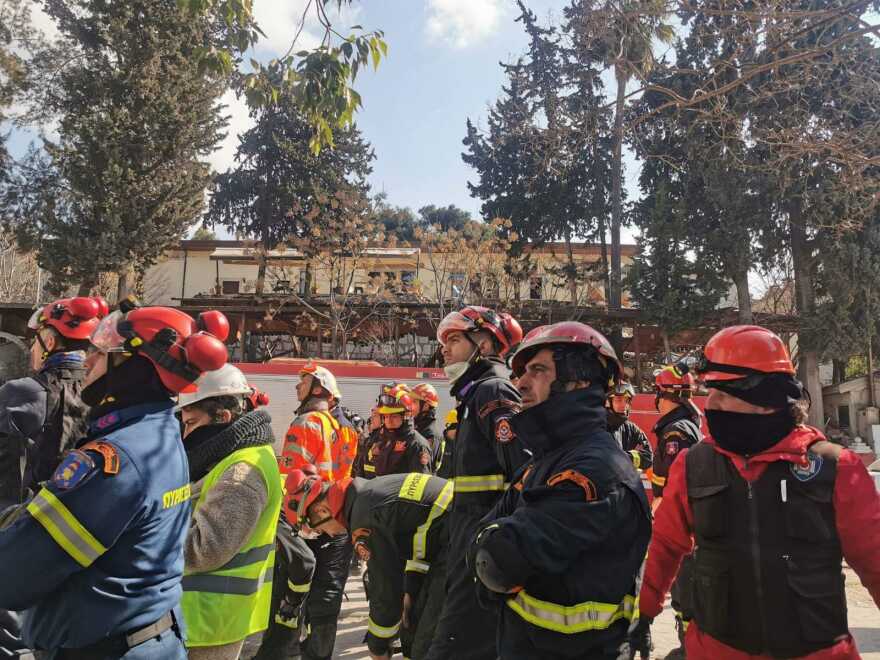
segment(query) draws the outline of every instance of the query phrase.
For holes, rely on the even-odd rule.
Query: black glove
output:
[[[629,660],[635,660],[637,653],[642,660],[648,660],[653,647],[650,627],[654,618],[641,616],[637,621],[636,624],[629,632],[629,643],[630,649]]]
[[[297,629],[299,624],[299,617],[301,610],[302,603],[306,594],[292,593],[288,593],[282,598],[275,616],[275,622],[280,625],[293,629]]]

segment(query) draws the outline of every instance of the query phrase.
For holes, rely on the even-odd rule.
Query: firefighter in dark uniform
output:
[[[860,656],[849,630],[842,560],[848,562],[880,608],[880,495],[858,455],[826,441],[820,430],[804,425],[808,399],[792,365],[785,344],[773,332],[757,326],[734,326],[720,331],[705,345],[703,362],[698,368],[710,393],[705,406],[709,437],[677,458],[670,473],[663,505],[658,509],[640,597],[642,619],[633,634],[634,646],[639,646],[652,618],[658,615],[681,558],[696,545],[694,618],[685,637],[690,660],[789,658],[857,660]]]
[[[288,476],[287,487],[292,494],[287,517],[294,523],[302,523],[329,534],[350,533],[358,555],[366,560],[372,578],[367,636],[367,644],[372,658],[390,658],[393,638],[400,636],[404,657],[420,660],[425,657],[445,595],[445,565],[447,545],[447,512],[453,500],[453,484],[445,480],[422,473],[398,474],[378,477],[372,480],[347,479],[328,484],[319,477],[304,471],[297,471]]]
[[[635,390],[629,382],[619,380],[610,391],[606,403],[608,423],[608,430],[615,438],[623,450],[631,456],[635,468],[644,471],[651,470],[653,463],[653,453],[647,436],[638,426],[629,419],[633,399],[635,395]]]
[[[442,460],[443,444],[443,437],[437,428],[437,408],[439,404],[439,396],[435,387],[429,383],[420,383],[411,389],[410,395],[415,405],[413,413],[416,430],[425,438],[432,450],[432,472],[436,472]]]
[[[697,382],[685,362],[674,365],[668,365],[655,374],[655,405],[661,416],[653,429],[657,443],[651,480],[654,497],[653,507],[656,512],[662,500],[669,469],[679,454],[702,440],[701,423],[701,413],[691,400]],[[683,560],[671,593],[672,606],[675,613],[676,624],[680,645],[666,656],[667,660],[675,660],[686,657],[684,640],[689,622],[692,618],[693,585],[692,568],[693,557],[687,556]]]
[[[60,300],[38,308],[27,325],[34,334],[30,352],[30,365],[35,375],[7,382],[0,389],[0,509],[24,502],[41,483],[49,479],[57,467],[63,454],[85,435],[88,424],[88,407],[80,398],[81,382],[85,374],[85,352],[89,345],[88,339],[108,310],[104,299],[80,297]],[[0,656],[26,655],[26,651],[21,641],[19,616],[13,612],[0,612]]]
[[[437,476],[448,479],[452,477],[452,469],[454,448],[458,425],[457,409],[453,408],[448,412],[444,421],[444,427],[441,444],[440,459],[436,472]]]
[[[499,314],[484,307],[466,307],[448,315],[440,323],[437,334],[446,364],[445,370],[452,383],[452,393],[458,401],[458,427],[453,456],[452,475],[455,491],[455,500],[450,519],[450,545],[447,575],[447,601],[428,657],[434,660],[494,660],[497,656],[494,634],[495,614],[479,608],[472,575],[466,564],[467,551],[483,517],[489,512],[507,488],[513,475],[529,456],[512,431],[509,419],[520,410],[520,396],[511,383],[503,358],[511,348],[522,340],[522,331],[517,321],[507,314]]]
[[[367,450],[364,471],[371,477],[385,476],[391,474],[415,472],[431,473],[433,469],[432,458],[432,450],[426,439],[415,430],[412,410],[416,407],[406,386],[401,384],[391,384],[384,386],[377,402],[377,412],[380,417],[381,425],[375,434]]]
[[[582,323],[566,322],[537,328],[528,334],[516,352],[512,363],[524,410],[511,419],[512,430],[533,453],[533,458],[514,479],[512,487],[484,520],[473,543],[469,562],[484,590],[485,599],[494,601],[499,611],[498,656],[502,660],[616,660],[627,648],[627,631],[637,612],[638,579],[651,533],[650,508],[637,470],[607,429],[605,402],[609,385],[621,371],[614,350],[604,336]]]
[[[162,307],[125,308],[104,318],[90,338],[94,347],[87,356],[82,398],[91,407],[89,433],[64,458],[53,475],[28,503],[5,511],[0,529],[0,607],[24,611],[23,639],[32,648],[49,651],[52,660],[109,660],[186,659],[179,614],[184,563],[183,551],[190,518],[190,485],[187,461],[174,408],[173,394],[192,390],[200,373],[220,368],[226,359],[227,320],[217,312],[205,312],[198,323],[181,311]]]

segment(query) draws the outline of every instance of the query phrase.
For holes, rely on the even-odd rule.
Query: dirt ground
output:
[[[880,660],[880,612],[852,570],[846,568],[846,577],[850,628],[858,643],[859,649],[864,660]],[[351,575],[346,592],[349,600],[344,601],[334,657],[349,660],[369,660],[369,655],[362,641],[367,626],[368,604],[364,596],[359,575]],[[668,605],[652,627],[655,649],[652,658],[660,659],[678,645],[672,612]],[[242,658],[249,659],[257,648],[258,639],[251,639],[246,646]]]

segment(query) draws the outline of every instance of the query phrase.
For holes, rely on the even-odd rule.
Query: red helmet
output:
[[[351,478],[342,479],[331,483],[327,482],[318,475],[316,468],[312,465],[306,465],[301,469],[296,469],[290,472],[286,480],[286,491],[289,497],[286,515],[288,522],[294,526],[308,524],[307,512],[309,507],[322,495],[326,493],[327,497],[327,503],[334,517],[338,519],[344,505],[345,493],[352,480]]]
[[[413,388],[410,392],[410,395],[414,400],[426,402],[431,407],[436,408],[439,404],[439,397],[437,391],[434,386],[428,383],[420,383]]]
[[[415,413],[417,405],[411,396],[410,392],[406,385],[402,384],[387,384],[383,386],[382,391],[377,402],[377,412],[380,414],[398,414],[411,415]]]
[[[655,377],[655,387],[659,392],[676,393],[691,393],[695,387],[696,381],[694,377],[690,372],[686,364],[681,362],[673,365],[668,365],[656,372]]]
[[[703,350],[703,357],[697,369],[704,381],[713,381],[736,380],[752,374],[784,373],[794,376],[796,372],[790,358],[786,345],[776,334],[762,327],[751,325],[740,325],[722,329],[709,340]]]
[[[512,369],[515,375],[520,375],[524,372],[526,364],[540,348],[560,344],[580,344],[591,346],[595,349],[613,377],[623,373],[623,369],[613,348],[605,336],[588,325],[573,321],[567,321],[550,325],[540,326],[530,331],[522,341],[512,359]]]
[[[450,332],[457,331],[468,333],[483,330],[489,331],[500,346],[499,356],[503,357],[514,347],[522,341],[523,333],[521,326],[510,314],[506,313],[499,314],[489,308],[478,306],[469,306],[457,311],[451,312],[440,322],[437,332],[437,339],[441,345],[445,345],[447,337]]]
[[[256,388],[252,388],[252,393],[246,397],[247,401],[248,410],[254,410],[260,407],[268,406],[270,402],[270,398],[268,394],[259,390]]]
[[[106,316],[109,311],[106,301],[100,297],[76,297],[58,300],[36,310],[31,317],[28,323],[29,328],[36,331],[44,327],[51,327],[64,337],[76,340],[87,340],[98,326],[100,319]]]
[[[225,364],[228,356],[224,342],[228,336],[229,326],[226,318],[221,312],[211,311],[200,314],[197,322],[180,310],[163,307],[143,307],[126,312],[119,310],[104,318],[91,336],[91,343],[102,352],[122,352],[142,355],[152,362],[164,386],[172,393],[188,393],[198,390],[195,382],[203,372],[217,370]]]

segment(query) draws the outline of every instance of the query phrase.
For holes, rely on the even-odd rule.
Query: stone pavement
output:
[[[863,660],[880,660],[880,612],[853,572],[846,568],[846,577],[850,628],[857,640]],[[361,643],[367,627],[368,604],[363,593],[360,577],[352,574],[347,587],[348,601],[344,601],[334,657],[349,660],[370,660],[365,646]],[[668,605],[652,626],[655,649],[652,658],[662,658],[678,644],[672,611]],[[250,658],[257,647],[250,642],[241,658]]]

